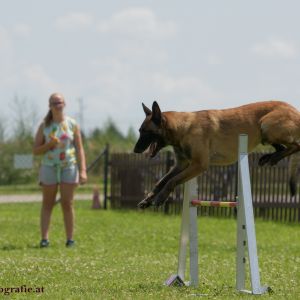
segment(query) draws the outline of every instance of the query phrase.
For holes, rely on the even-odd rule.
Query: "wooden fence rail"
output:
[[[111,183],[111,194],[110,196],[112,208],[136,208],[138,202],[142,200],[145,196],[153,187],[156,181],[165,174],[174,163],[174,158],[172,152],[163,152],[153,159],[149,159],[142,155],[130,154],[110,154],[110,161]],[[249,159],[253,200],[255,215],[266,219],[293,222],[300,222],[300,206],[299,189],[295,197],[291,198],[290,194],[288,180],[288,159],[283,160],[273,167],[270,166],[258,167],[258,161],[261,154],[257,153],[249,154]],[[207,171],[197,178],[198,184],[198,198],[201,200],[218,201],[235,201],[237,193],[237,164],[224,167],[211,167]],[[183,186],[178,186],[171,194],[167,202],[162,208],[153,210],[163,211],[166,213],[180,213],[183,197]],[[230,217],[235,215],[235,210],[231,208],[211,207],[200,207],[198,213],[202,215],[206,215]]]

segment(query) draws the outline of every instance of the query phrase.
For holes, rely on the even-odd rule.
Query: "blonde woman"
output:
[[[54,93],[49,97],[49,111],[37,131],[33,151],[34,155],[43,155],[40,171],[39,178],[43,193],[43,199],[41,211],[41,238],[40,247],[49,247],[49,228],[51,216],[58,190],[60,187],[61,203],[63,213],[66,236],[66,246],[70,247],[74,245],[73,235],[74,229],[74,212],[73,205],[74,191],[78,183],[83,184],[87,181],[86,163],[80,130],[75,120],[69,117],[64,114],[65,100],[62,94]]]

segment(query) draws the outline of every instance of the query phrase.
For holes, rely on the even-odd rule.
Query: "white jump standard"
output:
[[[186,267],[187,247],[189,241],[190,257],[190,282],[186,285],[197,287],[199,283],[198,264],[198,244],[197,221],[197,206],[230,207],[237,207],[237,243],[236,266],[236,287],[238,291],[259,295],[264,293],[269,290],[267,286],[261,286],[260,281],[255,230],[250,179],[248,157],[248,136],[244,134],[239,136],[238,178],[238,198],[237,202],[224,202],[195,200],[197,197],[197,183],[195,178],[185,183],[180,240],[178,260],[178,267],[177,274],[170,277],[165,284],[169,286],[174,284],[181,285],[185,285],[184,280]],[[246,249],[248,253],[251,286],[251,290],[246,290],[245,285]]]

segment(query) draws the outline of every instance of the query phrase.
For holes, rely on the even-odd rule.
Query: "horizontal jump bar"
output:
[[[192,200],[191,203],[192,206],[198,206],[215,207],[235,207],[237,206],[237,202],[230,202],[214,201],[210,201],[196,200]]]

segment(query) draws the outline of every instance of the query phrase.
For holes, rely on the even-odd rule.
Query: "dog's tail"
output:
[[[290,157],[288,169],[289,173],[289,181],[290,193],[293,198],[296,194],[297,190],[297,180],[298,168],[300,161],[300,157],[299,153],[294,155],[293,155]]]

